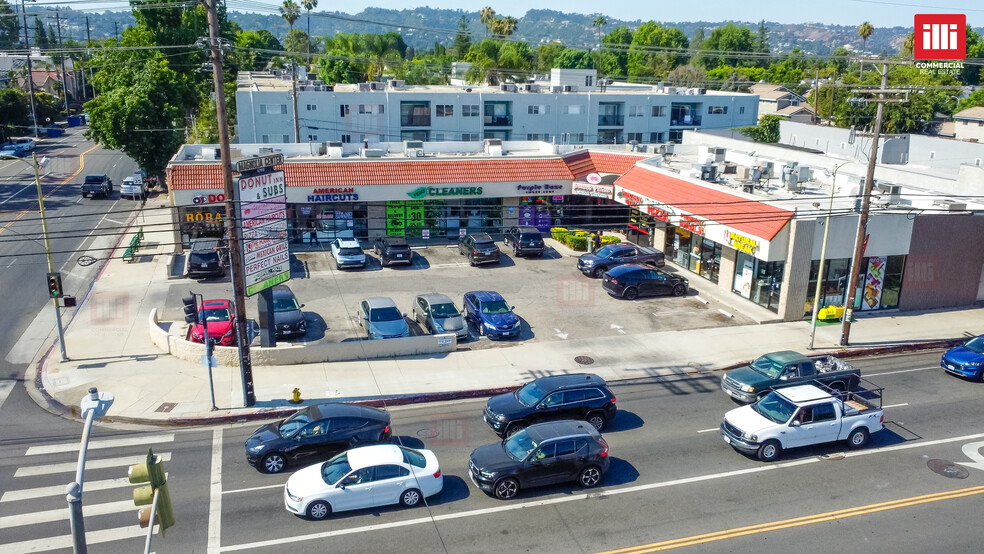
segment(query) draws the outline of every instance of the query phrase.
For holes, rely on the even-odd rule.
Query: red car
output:
[[[232,303],[228,300],[204,300],[199,312],[199,320],[207,323],[208,336],[216,344],[224,346],[232,346],[236,345],[235,336],[235,315]],[[191,328],[191,338],[192,342],[204,343],[203,323],[198,323]]]

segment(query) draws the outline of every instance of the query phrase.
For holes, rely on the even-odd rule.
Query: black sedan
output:
[[[391,438],[390,415],[385,410],[341,403],[330,403],[305,407],[286,419],[264,425],[255,430],[245,443],[247,462],[269,473],[280,473],[290,464],[305,465],[328,459],[339,452],[359,446],[386,442]]]
[[[641,296],[665,295],[684,296],[689,289],[689,281],[685,278],[659,270],[640,265],[633,264],[615,267],[604,274],[602,282],[603,289],[611,295],[617,297],[632,300]]]

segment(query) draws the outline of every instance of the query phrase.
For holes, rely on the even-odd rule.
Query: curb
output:
[[[191,427],[248,422],[289,416],[304,406],[285,406],[273,408],[238,408],[239,413],[227,412],[214,416],[178,417],[161,420],[121,416],[117,417],[109,416],[101,418],[100,422],[106,422],[163,427]],[[331,401],[384,408],[388,407],[487,397],[517,390],[519,385],[493,388],[373,397],[358,397],[335,399]],[[842,358],[851,358],[946,348],[962,344],[967,338],[960,338],[876,347],[838,350],[830,353]],[[695,369],[675,375],[691,375],[724,371],[748,365],[750,360],[716,368]],[[75,408],[63,405],[39,387],[43,397],[50,405],[59,407],[63,412],[56,414],[64,416],[69,411],[75,419]],[[623,384],[653,380],[661,377],[646,376],[612,380],[608,383]],[[34,381],[40,386],[40,376]]]

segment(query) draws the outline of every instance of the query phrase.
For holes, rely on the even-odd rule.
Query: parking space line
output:
[[[703,433],[717,431],[721,428],[717,427],[714,427],[714,428],[705,429],[701,430],[698,430],[697,433]]]
[[[232,494],[262,490],[277,488],[283,488],[285,484],[273,484],[275,485],[270,485],[253,487],[241,489],[227,490],[222,492],[221,494]]]
[[[910,404],[906,403],[902,403],[898,404],[895,404],[882,406],[883,409],[901,407],[907,406]]]
[[[866,374],[865,377],[872,377],[885,375],[889,375],[928,370],[936,369],[940,366],[933,366],[935,367],[920,368],[901,370],[893,371],[878,373]]]

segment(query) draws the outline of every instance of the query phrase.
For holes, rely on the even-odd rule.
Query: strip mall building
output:
[[[357,237],[365,242],[383,234],[406,236],[412,244],[448,244],[467,232],[488,232],[499,239],[506,228],[519,224],[536,226],[545,233],[553,226],[623,231],[633,242],[659,247],[684,272],[701,277],[690,281],[697,290],[711,285],[773,311],[784,321],[802,320],[811,311],[817,285],[822,306],[843,305],[858,221],[855,205],[859,167],[842,168],[834,181],[816,170],[810,182],[788,189],[772,178],[739,181],[732,173],[739,164],[757,167],[762,155],[691,145],[676,145],[676,154],[596,150],[526,141],[478,143],[423,143],[424,148],[407,148],[405,143],[376,144],[372,150],[350,144],[278,145],[287,181],[288,224],[293,249],[307,248],[315,240],[322,246],[335,237]],[[984,206],[969,204],[959,213],[929,209],[936,197],[922,194],[913,204],[875,205],[870,219],[863,260],[857,271],[864,281],[856,301],[856,310],[909,310],[969,305],[984,298],[984,245],[979,241],[937,241],[930,237],[984,236]],[[175,217],[176,241],[186,246],[198,236],[222,236],[225,194],[215,145],[184,145],[167,167],[167,179]],[[232,158],[270,153],[269,145],[236,145]],[[828,237],[823,275],[818,275],[824,234]],[[713,182],[699,178],[710,164],[716,167]],[[783,161],[774,160],[772,174],[779,172]]]

